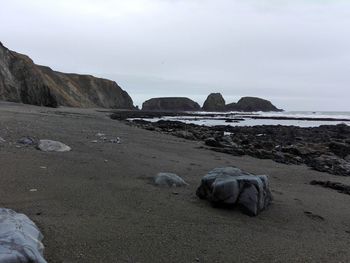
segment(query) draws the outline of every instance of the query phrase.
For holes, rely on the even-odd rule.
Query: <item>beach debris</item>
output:
[[[268,178],[266,175],[254,175],[244,172],[237,168],[233,167],[224,167],[222,168],[216,168],[208,173],[202,178],[201,183],[196,192],[197,196],[202,199],[206,199],[216,206],[234,206],[238,205],[241,208],[243,212],[251,216],[257,216],[262,211],[269,206],[272,200],[272,195],[269,189]]]
[[[18,144],[29,145],[35,145],[36,142],[35,141],[32,137],[24,137],[20,138],[17,142]]]
[[[0,251],[0,262],[6,262],[10,263],[15,262],[24,262],[47,263],[43,256],[44,247],[42,243],[43,236],[35,224],[26,215],[18,213],[12,210],[4,208],[0,208],[0,244],[1,242]]]
[[[72,149],[68,146],[58,141],[48,140],[40,140],[37,147],[42,151],[47,152],[66,152],[71,150]]]
[[[161,172],[162,173],[158,173],[154,178],[154,184],[158,186],[176,187],[180,187],[188,185],[181,177],[173,173]]]

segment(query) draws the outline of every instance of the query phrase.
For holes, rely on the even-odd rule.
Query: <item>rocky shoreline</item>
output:
[[[203,141],[207,148],[214,151],[230,154],[236,156],[247,155],[262,159],[271,159],[277,162],[287,164],[304,164],[315,170],[341,176],[350,176],[350,127],[344,124],[334,125],[324,125],[319,127],[309,128],[304,128],[292,126],[267,126],[269,125],[246,127],[218,126],[209,127],[192,124],[186,124],[182,122],[161,120],[156,122],[153,122],[137,119],[132,121],[125,121],[130,125],[134,125],[149,130],[170,134],[182,138],[190,140]],[[112,118],[119,119],[117,115],[112,115]]]

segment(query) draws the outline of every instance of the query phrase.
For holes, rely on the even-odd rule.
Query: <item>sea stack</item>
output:
[[[144,102],[142,106],[142,110],[147,111],[199,111],[200,109],[200,105],[196,102],[188,98],[184,97],[164,97],[162,98],[153,98],[148,100]]]
[[[265,112],[272,111],[282,111],[282,110],[273,105],[270,101],[263,99],[255,97],[243,97],[236,103],[231,103],[227,105],[226,106],[226,111],[241,111],[248,112],[261,111]]]
[[[223,97],[220,93],[211,93],[207,98],[203,105],[202,110],[207,111],[215,112],[216,111],[224,111],[225,109],[225,101]]]

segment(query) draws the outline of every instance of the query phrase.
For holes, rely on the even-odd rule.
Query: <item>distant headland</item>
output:
[[[36,105],[40,106],[55,107],[62,106],[91,108],[96,107],[118,109],[138,110],[133,104],[133,101],[129,94],[113,81],[92,76],[58,72],[53,70],[49,67],[37,65],[27,56],[10,50],[0,42],[0,100]],[[207,98],[202,107],[196,102],[188,98],[182,97],[174,97],[152,98],[144,102],[142,106],[142,111],[172,111],[176,112],[185,111],[217,111],[221,112],[228,111],[282,111],[274,106],[270,101],[254,97],[243,97],[236,103],[232,103],[226,104],[223,96],[219,93],[211,93]]]

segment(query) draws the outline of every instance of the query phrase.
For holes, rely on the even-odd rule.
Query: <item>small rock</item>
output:
[[[71,148],[68,146],[60,142],[51,140],[40,140],[38,145],[38,149],[45,152],[64,152],[71,151]]]
[[[174,187],[179,187],[188,185],[182,178],[175,174],[171,173],[159,173],[154,177],[154,181],[155,185],[162,186],[166,186],[171,187],[176,186]]]
[[[25,145],[33,145],[35,144],[35,140],[33,138],[29,137],[23,137],[17,141],[17,143]]]
[[[0,138],[0,143],[5,143],[7,141],[1,137]]]
[[[37,189],[31,189],[28,191],[33,192],[37,192]]]

